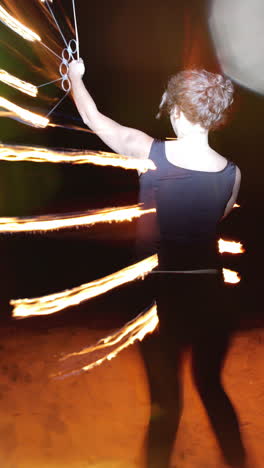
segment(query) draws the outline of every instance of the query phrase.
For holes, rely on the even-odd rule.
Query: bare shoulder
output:
[[[225,165],[227,164],[229,160],[225,157],[215,151],[216,150],[211,149],[216,162],[221,165]],[[235,184],[240,184],[241,178],[241,172],[240,168],[236,165],[235,166],[236,169]]]
[[[235,182],[235,186],[237,186],[239,188],[241,181],[241,172],[240,168],[236,165],[236,171]]]
[[[125,154],[128,156],[143,159],[149,158],[151,147],[153,143],[154,138],[143,132],[138,130],[130,129],[129,130],[125,144]]]
[[[213,159],[214,162],[219,169],[223,168],[227,165],[228,161],[228,159],[222,155],[211,148],[210,149],[210,155]]]

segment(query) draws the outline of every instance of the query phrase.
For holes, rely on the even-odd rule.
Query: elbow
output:
[[[99,114],[97,110],[93,112],[92,113],[89,109],[89,112],[86,112],[84,109],[84,111],[80,113],[82,119],[85,125],[92,129],[92,130],[96,132],[96,129],[98,126],[99,117],[98,116]]]
[[[85,116],[81,118],[83,119],[82,120],[84,124],[88,127],[89,127],[89,121]]]
[[[83,122],[86,126],[90,127],[90,122],[88,117],[86,113],[81,113],[81,117]]]

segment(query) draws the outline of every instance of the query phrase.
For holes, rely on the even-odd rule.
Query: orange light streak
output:
[[[8,117],[12,118],[13,115],[14,114],[8,111],[0,111],[0,117]]]
[[[10,74],[4,70],[0,68],[0,81],[24,93],[33,97],[36,97],[38,94],[38,88],[32,84],[24,81]]]
[[[70,124],[66,125],[67,124],[57,124],[50,122],[48,126],[55,128],[63,128],[71,130],[79,131],[91,134],[95,134],[95,132],[87,128],[82,127]]]
[[[30,299],[11,300],[10,304],[14,306],[12,314],[14,318],[21,318],[45,315],[49,315],[92,298],[105,293],[117,287],[132,281],[138,278],[142,278],[151,271],[158,265],[158,260],[157,255],[153,255],[153,256],[105,277],[69,290],[42,297]]]
[[[54,379],[61,379],[80,374],[80,373],[88,371],[116,357],[120,352],[128,347],[138,340],[142,341],[147,334],[153,333],[158,326],[159,322],[156,303],[150,308],[141,314],[112,335],[102,339],[96,344],[83,349],[78,352],[74,352],[63,356],[60,360],[60,364],[61,370],[52,376]],[[227,269],[223,269],[223,274],[226,282],[236,284],[240,282],[240,279],[238,273]],[[101,354],[101,357],[97,357]]]
[[[69,130],[79,131],[91,134],[95,134],[94,133],[93,131],[86,128],[74,125],[68,124],[69,125],[63,124],[61,124],[50,122],[48,123],[48,127],[57,128],[63,128]],[[0,117],[5,117],[13,119],[16,119],[16,114],[12,112],[8,111],[0,111]],[[47,99],[46,96],[45,99]]]
[[[237,254],[241,254],[245,252],[245,250],[240,242],[230,241],[226,241],[220,238],[218,241],[218,245],[219,251],[221,254],[225,252],[228,253]]]
[[[61,214],[48,215],[28,218],[0,218],[0,232],[5,233],[15,232],[48,231],[72,227],[93,225],[97,223],[103,223],[129,221],[148,213],[155,212],[155,209],[144,210],[138,205],[131,205],[133,206],[128,206],[96,210],[92,210],[88,212]]]
[[[146,335],[155,331],[159,323],[156,304],[155,304],[145,312],[141,314],[112,335],[102,339],[96,344],[83,349],[78,352],[74,352],[63,356],[60,360],[60,367],[62,370],[51,376],[56,379],[62,379],[88,371],[114,358],[123,350],[133,344],[137,340],[142,341]],[[240,279],[238,273],[227,269],[223,269],[224,278],[227,283],[236,284],[240,282]],[[101,357],[97,358],[99,354]]]
[[[158,257],[156,254],[139,262],[98,280],[93,281],[72,289],[38,298],[11,300],[10,304],[14,306],[12,313],[13,318],[23,318],[35,316],[50,315],[59,311],[78,304],[105,293],[115,288],[139,278],[143,278],[158,266]],[[223,268],[223,273],[225,282],[234,284],[240,281],[238,273]]]
[[[64,369],[51,376],[58,379],[67,377],[81,373],[90,370],[106,361],[108,361],[114,358],[123,350],[133,344],[138,340],[142,341],[146,335],[153,332],[157,328],[159,321],[157,313],[157,307],[155,303],[154,305],[131,321],[115,333],[101,340],[97,344],[88,347],[80,351],[69,354],[60,359],[61,365]],[[102,353],[102,357],[98,359],[93,359],[93,353],[99,354]],[[83,356],[82,360],[86,361],[85,365],[80,366],[80,357]],[[69,372],[69,367],[74,368],[75,369]],[[90,363],[86,364],[88,360]]]
[[[94,164],[94,165],[119,167],[125,169],[136,169],[145,172],[150,169],[154,170],[156,165],[149,159],[141,159],[131,158],[117,154],[99,151],[55,151],[48,148],[5,145],[1,144],[0,147],[0,160],[15,161],[47,162],[54,163],[88,164]],[[1,97],[0,99],[0,107],[1,105]]]
[[[1,107],[13,113],[23,121],[35,127],[46,128],[50,120],[40,115],[34,113],[23,108],[0,96],[0,107]]]
[[[159,322],[156,303],[147,310],[113,334],[107,337],[102,339],[97,343],[79,351],[68,354],[64,356],[60,359],[60,367],[62,370],[51,376],[56,379],[62,379],[88,371],[116,357],[120,352],[128,347],[138,340],[142,341],[147,334],[153,333],[158,326]],[[223,269],[224,281],[231,284],[237,284],[241,281],[238,273],[227,269]]]
[[[8,27],[25,39],[32,42],[41,41],[41,39],[38,34],[28,28],[12,16],[1,6],[0,7],[0,21],[2,22]]]
[[[224,280],[226,283],[233,284],[238,284],[241,280],[241,279],[238,273],[234,271],[227,269],[223,268],[223,274]]]

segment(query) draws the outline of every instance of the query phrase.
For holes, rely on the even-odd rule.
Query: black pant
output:
[[[189,347],[192,351],[192,370],[194,383],[206,410],[211,424],[226,462],[233,466],[244,466],[245,454],[241,439],[238,420],[234,409],[223,387],[221,380],[221,373],[229,344],[229,340],[235,324],[232,318],[232,312],[223,280],[217,275],[188,275],[158,274],[152,276],[152,287],[155,293],[158,308],[159,324],[159,330],[146,337],[141,345],[149,381],[151,404],[151,414],[148,431],[147,452],[148,468],[168,468],[170,464],[170,458],[183,407],[181,377],[181,364],[184,351]]]

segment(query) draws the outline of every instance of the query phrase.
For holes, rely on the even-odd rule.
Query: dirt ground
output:
[[[2,468],[57,468],[61,467],[82,468],[144,468],[144,440],[150,410],[147,382],[143,362],[136,344],[124,351],[116,358],[84,374],[57,381],[50,379],[49,375],[56,369],[58,359],[62,352],[71,352],[93,343],[111,330],[90,330],[74,327],[29,330],[9,325],[2,328],[1,346],[0,421],[0,459]],[[264,468],[264,377],[263,372],[264,350],[264,330],[254,329],[238,333],[234,336],[224,371],[224,379],[227,390],[238,412],[245,442],[252,459],[252,468]],[[174,450],[173,463],[178,468],[225,468],[202,406],[191,382],[188,358],[185,367],[185,408]]]

